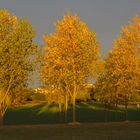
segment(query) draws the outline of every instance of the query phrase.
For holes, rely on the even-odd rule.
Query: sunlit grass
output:
[[[39,114],[41,114],[45,112],[46,113],[58,113],[59,111],[58,106],[55,105],[51,106],[45,105],[41,108],[40,109],[38,113]]]

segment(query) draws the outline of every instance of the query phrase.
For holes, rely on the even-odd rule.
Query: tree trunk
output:
[[[128,119],[128,105],[126,100],[125,102],[125,121],[129,120]]]
[[[4,125],[3,124],[3,117],[1,111],[0,112],[0,126]]]
[[[61,103],[57,104],[59,105],[59,113],[61,113],[62,109]]]
[[[116,103],[115,106],[115,121],[117,121],[117,115],[118,103]]]
[[[59,110],[59,118],[60,124],[62,121],[62,115],[61,117],[62,109],[62,104],[60,103],[58,104]]]
[[[106,123],[108,119],[106,118],[108,118],[107,115],[108,115],[107,112],[107,104],[105,104],[104,113],[105,121]]]
[[[65,124],[67,122],[67,118],[68,106],[68,98],[66,94],[65,99]]]
[[[72,102],[73,109],[73,113],[72,117],[73,115],[72,122],[76,122],[76,116],[75,112],[76,114],[75,105],[75,92],[74,92],[72,100],[73,104]]]

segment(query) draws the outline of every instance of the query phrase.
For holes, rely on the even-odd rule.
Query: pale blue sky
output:
[[[17,16],[22,17],[27,17],[36,29],[37,33],[36,39],[39,44],[43,44],[42,35],[43,34],[48,34],[53,32],[54,30],[54,23],[57,19],[61,19],[66,12],[68,10],[69,10],[73,13],[77,13],[82,20],[87,23],[88,26],[97,33],[98,40],[100,41],[102,53],[107,54],[108,50],[112,48],[112,44],[114,39],[119,35],[121,28],[121,26],[127,24],[129,20],[130,21],[131,21],[133,16],[137,14],[140,16],[140,0],[0,0],[0,8],[4,8],[8,9],[11,13],[15,13]]]

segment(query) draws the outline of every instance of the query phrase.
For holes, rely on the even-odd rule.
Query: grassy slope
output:
[[[48,106],[44,104],[38,104],[36,105],[27,105],[13,108],[9,108],[4,117],[4,123],[7,124],[35,124],[62,123],[64,122],[64,113],[60,113],[58,112],[58,108],[56,105]],[[125,114],[123,109],[118,110],[117,113],[113,110],[109,110],[105,112],[103,107],[101,105],[88,103],[82,103],[76,105],[76,111],[77,121],[82,122],[103,122],[108,121],[106,122],[115,121],[121,121],[125,120]],[[140,110],[132,108],[129,108],[128,113],[128,120],[135,121],[140,121]],[[72,120],[71,115],[72,110],[70,106],[69,108],[68,113],[68,120],[69,122]]]
[[[98,123],[82,124],[74,126],[70,125],[63,124],[59,125],[36,125],[18,126],[6,126],[2,128],[0,128],[0,140],[139,140],[140,138],[140,124],[135,122],[124,122],[122,123]]]

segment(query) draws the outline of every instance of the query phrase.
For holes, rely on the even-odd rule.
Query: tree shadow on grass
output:
[[[52,105],[48,106],[48,105],[43,103],[43,104],[36,105],[32,106],[25,106],[10,108],[8,109],[4,117],[4,124],[34,124],[51,123],[60,123],[60,114],[58,110],[58,106],[56,105]]]
[[[124,111],[123,111],[119,109],[117,111],[113,109],[109,109],[103,108],[105,107],[101,104],[95,103],[82,103],[82,105],[80,104],[81,105],[77,105],[77,109],[76,113],[77,117],[77,120],[81,122],[106,122],[123,121],[124,119]]]
[[[4,117],[4,123],[5,125],[10,124],[14,125],[19,124],[49,124],[60,123],[64,123],[64,112],[59,112],[59,110],[58,105],[52,104],[53,105],[48,105],[45,103],[41,103],[43,104],[33,105],[28,105],[10,108],[7,111]],[[76,120],[79,122],[105,122],[124,121],[125,119],[125,113],[124,109],[121,108],[116,111],[117,110],[111,109],[105,109],[103,105],[102,104],[94,103],[88,103],[84,102],[82,103],[76,104]],[[128,111],[128,120],[133,121],[140,121],[140,110],[138,109],[134,109],[130,108]],[[68,122],[71,122],[72,120],[72,106],[71,104],[68,108]]]

